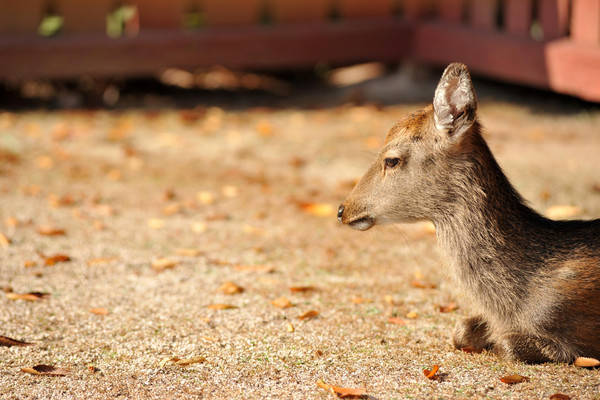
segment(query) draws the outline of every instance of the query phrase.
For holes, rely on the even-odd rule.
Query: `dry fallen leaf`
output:
[[[109,311],[105,308],[93,308],[89,310],[91,314],[92,313],[98,315],[108,315],[109,313]]]
[[[218,304],[212,304],[207,306],[207,308],[215,310],[216,310],[235,309],[239,307],[233,306],[235,305],[216,303]]]
[[[118,260],[118,258],[116,257],[104,257],[102,258],[96,258],[88,260],[87,263],[88,266],[92,266],[104,264],[114,262]]]
[[[339,387],[327,384],[323,380],[319,379],[317,382],[317,386],[330,392],[340,398],[352,398],[361,397],[366,394],[366,388],[347,388]]]
[[[5,222],[4,220],[6,226],[14,228],[17,227],[20,223],[20,222],[17,218],[9,216],[10,217],[6,217]]]
[[[14,339],[4,336],[0,335],[0,346],[8,347],[17,346],[29,346],[34,344],[32,343],[26,342]]]
[[[292,323],[288,322],[286,326],[286,328],[287,332],[291,333],[295,331],[295,329]]]
[[[153,261],[152,262],[152,267],[155,271],[160,272],[165,270],[174,268],[178,263],[177,261],[166,258],[160,258]]]
[[[54,254],[56,255],[48,256],[44,257],[44,265],[46,266],[50,266],[63,262],[67,262],[71,261],[71,259],[68,255],[62,254]]]
[[[0,246],[3,247],[9,247],[10,243],[11,245],[11,240],[2,233],[0,233]]]
[[[68,374],[70,370],[62,368],[58,368],[50,365],[45,365],[37,365],[31,368],[22,368],[21,371],[27,373],[36,375],[55,376],[64,376]]]
[[[53,227],[49,226],[39,226],[37,230],[38,234],[46,236],[61,236],[66,235],[66,231],[63,229]]]
[[[163,367],[168,363],[172,363],[173,365],[182,366],[187,366],[192,364],[201,363],[206,361],[206,358],[201,356],[197,356],[199,357],[195,357],[184,359],[177,357],[168,358],[161,361],[160,365],[161,369]]]
[[[24,267],[29,268],[34,267],[38,264],[34,261],[32,260],[28,260],[24,261]]]
[[[400,325],[405,325],[406,323],[403,319],[395,317],[390,317],[389,319],[388,317],[388,322],[393,324]]]
[[[571,398],[570,396],[563,394],[559,393],[555,393],[548,398],[551,400],[570,400]]]
[[[167,216],[170,216],[178,213],[182,211],[183,207],[180,203],[171,203],[163,208],[163,214]]]
[[[48,293],[38,292],[20,293],[9,292],[5,293],[5,294],[8,299],[13,300],[37,301],[44,298],[49,296],[49,294]]]
[[[290,287],[290,291],[294,293],[303,293],[315,290],[316,289],[312,286],[292,286],[294,287]]]
[[[506,376],[500,378],[501,382],[512,385],[513,384],[521,383],[523,382],[527,382],[531,379],[529,378],[521,375],[515,374],[514,375],[510,375]]]
[[[175,250],[176,254],[181,256],[192,257],[196,257],[200,256],[204,254],[204,252],[198,249],[188,248],[179,248]]]
[[[352,303],[356,304],[360,304],[371,303],[372,301],[372,300],[360,297],[355,297],[351,299]]]
[[[414,311],[412,311],[406,314],[406,318],[412,319],[416,319],[418,316],[418,314]]]
[[[300,209],[306,213],[317,216],[322,217],[328,217],[332,216],[336,214],[336,210],[334,206],[330,204],[322,203],[298,202],[297,204]]]
[[[283,296],[271,301],[271,304],[279,308],[285,309],[286,308],[292,307],[293,305],[289,299]]]
[[[577,357],[574,362],[575,367],[588,367],[588,368],[592,367],[596,367],[600,366],[600,360],[594,359],[596,358],[581,357]]]
[[[231,295],[236,294],[242,293],[245,289],[232,282],[228,281],[224,283],[223,283],[219,289],[219,290],[225,294]]]
[[[410,285],[416,288],[427,289],[434,289],[438,286],[436,284],[429,282],[421,280],[413,280]]]
[[[545,213],[548,218],[555,219],[566,219],[571,218],[580,214],[581,214],[582,210],[579,206],[565,205],[556,205],[548,208]]]
[[[274,267],[266,265],[238,265],[234,266],[234,270],[242,271],[261,272],[270,273],[275,271]]]
[[[439,376],[437,374],[439,370],[439,365],[433,365],[432,369],[431,370],[425,369],[423,371],[424,374],[427,379],[434,380],[439,378]]]
[[[439,305],[438,308],[441,313],[447,313],[452,312],[458,309],[458,305],[454,302],[451,302],[445,305]]]
[[[308,311],[299,316],[298,315],[298,319],[302,320],[315,318],[315,317],[319,315],[319,312],[315,310],[311,310],[309,311]]]

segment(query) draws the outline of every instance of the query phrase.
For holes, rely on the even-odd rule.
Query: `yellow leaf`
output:
[[[598,360],[594,358],[583,357],[579,357],[574,361],[574,365],[577,367],[596,367],[600,366],[600,360]]]
[[[581,214],[582,210],[580,207],[569,205],[556,205],[549,207],[546,211],[546,217],[553,219],[568,219],[576,216]]]
[[[216,303],[218,304],[213,304],[206,306],[210,309],[217,310],[236,309],[237,307],[233,305],[228,304],[224,304]]]
[[[219,289],[219,290],[225,294],[231,295],[236,294],[242,293],[244,290],[243,288],[230,281],[226,281],[228,282],[223,283]]]
[[[293,305],[289,299],[283,296],[271,301],[271,304],[279,308],[285,309],[286,308],[292,307]]]
[[[175,267],[178,263],[177,261],[166,258],[161,258],[154,260],[152,263],[152,268],[157,271],[163,271],[167,269],[171,269]]]
[[[298,207],[302,209],[306,213],[317,216],[322,217],[329,217],[335,215],[336,209],[330,204],[322,203],[298,202]]]

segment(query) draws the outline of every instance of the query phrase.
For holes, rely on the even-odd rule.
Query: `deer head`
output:
[[[338,209],[338,220],[358,230],[366,230],[377,224],[418,221],[427,219],[432,220],[456,197],[460,185],[456,185],[456,175],[461,173],[461,166],[469,157],[471,137],[478,134],[478,124],[476,120],[477,101],[468,69],[464,64],[454,63],[446,68],[436,89],[432,105],[410,115],[397,123],[388,133],[383,147],[370,167]]]

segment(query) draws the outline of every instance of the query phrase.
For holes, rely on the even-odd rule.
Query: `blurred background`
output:
[[[9,108],[24,99],[37,100],[44,104],[72,107],[87,105],[118,106],[121,92],[133,88],[143,78],[142,88],[158,90],[161,85],[189,89],[258,90],[284,96],[308,81],[326,81],[334,86],[349,85],[389,73],[399,63],[408,62],[420,66],[443,66],[453,61],[463,61],[479,76],[556,92],[593,102],[600,102],[600,0],[192,0],[146,0],[126,1],[104,0],[2,0],[0,4],[0,79],[3,87],[1,104]],[[337,72],[336,67],[366,62],[375,63]]]
[[[0,334],[37,344],[3,351],[0,364],[0,398],[187,398],[324,398],[328,394],[314,384],[318,379],[350,387],[367,386],[371,398],[547,398],[556,391],[584,396],[598,391],[598,370],[578,371],[558,365],[532,366],[499,364],[488,355],[469,355],[454,351],[449,338],[452,326],[471,311],[448,291],[446,259],[438,250],[432,223],[377,227],[367,232],[354,231],[336,222],[337,207],[367,168],[394,122],[430,103],[443,67],[456,60],[467,64],[472,71],[485,138],[511,181],[536,210],[552,218],[598,218],[600,211],[600,0],[0,0]],[[39,363],[70,368],[75,378],[41,380],[20,371]],[[501,373],[531,376],[532,382],[508,390],[497,380]],[[449,381],[431,386],[421,371],[439,363]],[[178,359],[197,361],[183,370],[164,365]]]

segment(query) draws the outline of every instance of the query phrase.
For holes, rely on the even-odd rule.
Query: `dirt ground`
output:
[[[343,105],[347,90],[307,92],[285,100],[285,106],[257,108],[208,104],[196,109],[132,107],[116,110],[13,111],[0,113],[0,233],[0,288],[0,335],[35,343],[25,347],[0,347],[0,397],[8,399],[130,398],[285,399],[327,399],[335,396],[316,385],[319,379],[336,386],[364,388],[371,399],[547,399],[556,392],[578,399],[600,399],[600,372],[562,364],[527,365],[503,361],[490,354],[468,354],[454,350],[449,339],[455,322],[470,313],[445,282],[445,259],[438,253],[434,234],[428,224],[380,227],[361,233],[339,225],[333,212],[367,166],[394,120],[422,106],[432,94],[435,78],[423,78],[412,97],[403,96],[403,79],[390,76],[360,87],[366,106]],[[582,218],[600,217],[600,108],[555,96],[510,89],[507,96],[500,85],[478,82],[481,95],[480,115],[491,147],[510,179],[535,208],[543,212],[556,205],[574,206],[566,211]],[[69,370],[65,376],[35,376],[20,369],[44,363]],[[529,377],[530,381],[514,385],[503,384],[498,378],[512,373]],[[50,294],[36,302],[9,298],[30,292]],[[441,379],[426,380],[422,370],[438,363]],[[72,260],[45,267],[45,260],[58,253]],[[242,293],[226,294],[221,286],[228,281],[244,289]],[[284,296],[293,306],[281,309],[270,302]],[[177,365],[172,359],[202,358],[188,366]],[[319,312],[315,318],[297,318],[312,309]],[[454,301],[460,308],[450,312],[439,312]],[[213,309],[214,304],[235,305],[233,309]],[[415,288],[415,279],[435,288]],[[405,323],[389,323],[390,316]]]

